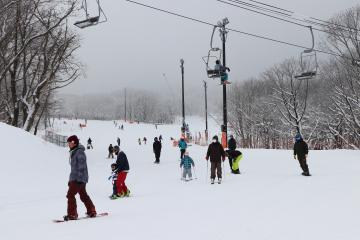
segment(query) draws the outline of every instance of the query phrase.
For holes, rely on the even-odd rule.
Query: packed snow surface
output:
[[[61,219],[66,213],[66,200],[67,184],[70,171],[68,149],[56,146],[19,129],[0,123],[1,166],[0,171],[1,190],[0,195],[0,239],[6,240],[41,239],[61,240],[74,239],[96,240],[101,239],[135,239],[178,240],[191,239],[218,240],[237,239],[256,240],[358,240],[360,235],[360,152],[347,150],[310,151],[308,161],[312,177],[302,177],[298,162],[293,159],[291,151],[286,150],[240,149],[244,156],[240,163],[241,175],[231,175],[227,159],[224,163],[225,173],[222,185],[209,183],[209,173],[205,159],[207,147],[192,145],[188,149],[196,165],[194,174],[198,178],[186,183],[180,180],[179,151],[177,147],[173,147],[169,137],[179,138],[180,125],[159,125],[130,123],[117,122],[124,125],[123,131],[114,126],[114,121],[87,121],[87,126],[81,130],[78,125],[85,122],[78,120],[62,120],[55,123],[55,130],[65,135],[77,134],[85,147],[87,138],[92,137],[94,149],[86,150],[90,180],[87,186],[88,192],[99,212],[110,212],[107,217],[53,224],[52,219]],[[110,165],[115,160],[107,158],[107,148],[111,142],[115,146],[117,137],[121,138],[121,148],[129,158],[130,170],[126,182],[131,191],[131,197],[114,200],[108,198],[112,191],[111,182],[107,179],[111,172]],[[153,138],[161,134],[164,138],[160,165],[155,165],[152,148]],[[187,120],[192,131],[202,131],[205,125],[200,119],[192,118]],[[84,206],[77,196],[78,212],[80,216],[85,214]],[[216,134],[219,127],[213,123],[209,125],[211,134]],[[139,145],[137,140],[146,136],[149,143]]]

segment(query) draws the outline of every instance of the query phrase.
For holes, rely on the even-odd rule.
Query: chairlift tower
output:
[[[184,60],[182,59],[180,59],[180,62],[181,66],[180,64],[182,79],[182,125],[181,130],[182,136],[185,136],[186,125],[185,120],[185,111],[184,94]]]
[[[223,84],[223,125],[221,126],[222,138],[222,144],[225,149],[227,146],[227,92],[226,85],[228,84]],[[228,31],[226,29],[226,25],[230,23],[229,22],[228,18],[225,18],[221,20],[223,21],[219,21],[217,25],[218,25],[222,42],[222,55],[223,59],[222,63],[225,68],[226,66],[226,40]]]

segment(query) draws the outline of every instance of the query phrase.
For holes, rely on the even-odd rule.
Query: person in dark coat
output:
[[[117,137],[117,145],[120,146],[121,141],[119,137]]]
[[[109,151],[108,158],[112,157],[110,158],[114,158],[113,150],[114,151],[112,144],[110,144],[108,148],[108,153]]]
[[[153,147],[153,151],[155,155],[155,160],[154,164],[155,163],[159,164],[160,162],[160,157],[162,145],[160,141],[159,141],[157,137],[155,137],[154,140]]]
[[[303,170],[302,175],[305,176],[311,176],[309,172],[309,169],[307,163],[308,147],[307,143],[303,140],[302,136],[298,133],[295,137],[294,152],[294,159],[298,159],[300,166],[302,169]]]
[[[79,140],[76,135],[68,137],[67,141],[70,151],[70,158],[69,162],[71,167],[71,171],[68,184],[68,191],[66,196],[68,200],[67,209],[67,215],[64,216],[64,221],[75,220],[78,218],[77,207],[75,195],[79,193],[81,201],[83,202],[87,210],[86,214],[90,217],[96,217],[97,213],[95,207],[86,190],[86,185],[88,181],[88,172],[85,151],[85,147],[79,144]]]
[[[89,148],[93,149],[92,142],[92,140],[89,136],[89,139],[87,141],[87,149],[91,149]]]
[[[122,150],[121,152],[119,146],[114,146],[114,152],[117,156],[116,165],[117,178],[116,184],[117,190],[117,198],[120,197],[127,197],[130,195],[130,191],[127,187],[125,183],[126,178],[129,171],[129,163],[126,155]]]
[[[229,162],[230,168],[232,171],[232,163],[234,158],[231,156],[233,156],[232,152],[236,150],[236,144],[237,144],[235,139],[234,139],[233,135],[230,135],[230,137],[228,141],[228,149],[227,154]]]
[[[225,159],[225,152],[222,146],[219,142],[217,136],[215,135],[212,139],[212,143],[209,145],[206,156],[206,160],[209,160],[210,157],[211,167],[211,177],[210,175],[211,180],[211,184],[214,184],[215,176],[215,172],[218,178],[218,183],[221,183],[222,177],[221,160],[224,161]]]

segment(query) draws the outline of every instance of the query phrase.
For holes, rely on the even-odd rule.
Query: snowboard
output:
[[[66,221],[62,219],[60,220],[61,219],[56,219],[52,221],[55,223],[59,223],[68,222],[82,220],[86,219],[90,219],[90,217],[88,216],[84,216],[82,217],[78,217],[78,219],[76,220],[72,220]],[[106,212],[102,213],[97,214],[97,216],[95,217],[92,218],[104,217],[102,216],[106,216],[110,215]]]

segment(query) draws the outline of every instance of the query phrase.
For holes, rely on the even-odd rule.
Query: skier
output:
[[[119,137],[117,137],[117,145],[120,146],[120,143],[121,141]]]
[[[233,160],[231,152],[236,150],[236,141],[233,136],[234,135],[230,135],[230,137],[228,141],[228,149],[227,154],[228,152],[228,158],[231,171],[232,169],[232,164]]]
[[[294,158],[296,161],[296,157],[297,158],[303,171],[302,174],[304,176],[311,176],[309,172],[309,169],[307,164],[308,146],[307,144],[303,139],[302,137],[298,132],[295,137],[294,152]]]
[[[227,154],[230,162],[230,158],[232,159],[231,168],[231,172],[234,174],[240,174],[239,167],[239,163],[242,158],[242,153],[240,151],[236,150],[229,150],[228,149]]]
[[[195,167],[193,159],[190,157],[188,152],[186,151],[183,158],[181,159],[180,168],[183,167],[183,171],[181,180],[188,181],[193,180],[192,179],[192,176],[191,167]],[[187,174],[189,176],[188,180],[186,178]]]
[[[215,172],[217,173],[218,181],[219,185],[221,183],[222,177],[221,160],[224,161],[225,159],[225,154],[224,150],[222,146],[219,142],[217,136],[215,135],[212,139],[212,143],[209,145],[205,159],[209,160],[210,157],[211,167],[211,177],[210,175],[211,180],[211,184],[214,184],[215,176]]]
[[[147,139],[145,136],[143,139],[144,144],[146,145]]]
[[[230,73],[230,69],[228,67],[224,67],[220,62],[220,60],[216,60],[214,68],[214,70],[219,71],[221,82],[221,84],[229,84],[230,82],[228,80],[228,75],[226,71],[229,71]]]
[[[160,141],[159,141],[157,137],[155,137],[154,140],[153,147],[153,151],[155,155],[155,162],[153,163],[159,164],[160,162],[160,157],[162,145]]]
[[[142,139],[138,138],[138,144],[141,145],[141,140]]]
[[[112,157],[110,158],[114,158],[113,149],[114,151],[112,144],[110,144],[108,148],[108,153],[109,151],[108,158]]]
[[[75,194],[79,193],[81,201],[83,202],[87,210],[86,214],[90,217],[96,217],[97,213],[94,205],[92,201],[86,191],[86,185],[88,181],[88,174],[86,158],[85,151],[84,153],[85,148],[79,142],[79,140],[76,135],[71,135],[67,140],[68,146],[70,150],[70,161],[71,171],[68,184],[68,191],[66,196],[68,200],[67,209],[67,215],[64,216],[64,221],[75,220],[78,218],[77,208]]]
[[[184,158],[183,157],[187,147],[187,143],[185,142],[184,137],[181,137],[180,142],[179,140],[178,146],[180,150],[180,159]]]
[[[124,130],[124,127],[122,123],[121,128],[121,130]]]
[[[89,148],[93,149],[92,142],[92,140],[89,136],[89,139],[87,141],[87,149],[91,149]]]
[[[125,183],[125,180],[129,171],[129,165],[128,160],[126,155],[122,150],[121,152],[119,146],[114,146],[114,151],[117,156],[116,164],[116,168],[115,170],[117,174],[117,179],[116,183],[117,193],[116,198],[123,197],[127,197],[130,195],[130,191],[127,187]]]
[[[112,173],[111,174],[108,179],[111,180],[112,180],[113,188],[113,192],[111,196],[110,195],[110,199],[114,199],[117,198],[117,189],[116,185],[117,177],[116,167],[116,163],[112,163],[111,166]]]

